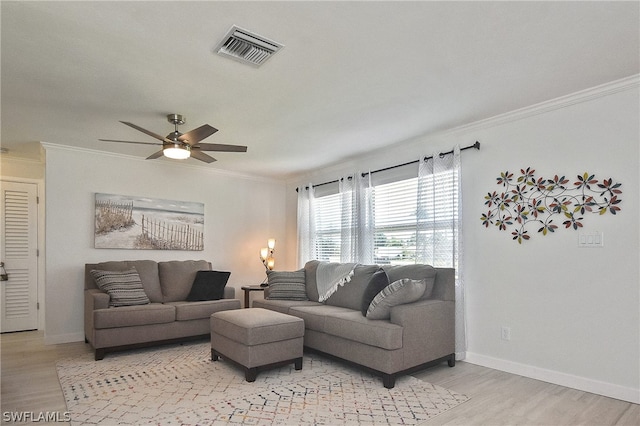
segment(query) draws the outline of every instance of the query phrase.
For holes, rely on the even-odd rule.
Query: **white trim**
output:
[[[61,344],[66,343],[79,342],[84,341],[85,337],[82,332],[78,333],[72,333],[57,335],[50,336],[46,335],[46,329],[45,332],[44,341],[45,345]]]
[[[637,404],[640,404],[640,389],[636,389],[569,374],[506,360],[483,355],[467,351],[465,362],[530,378],[575,389]]]
[[[439,132],[434,135],[445,135],[462,132],[466,132],[500,125],[571,106],[635,88],[640,86],[640,74],[637,74],[573,93],[541,102],[485,119],[477,121]]]
[[[173,167],[178,167],[194,169],[207,172],[212,174],[263,182],[281,183],[285,180],[271,178],[219,169],[212,168],[195,164],[173,162],[169,163],[165,162],[157,162],[155,164]],[[64,145],[41,141],[40,143],[45,150],[54,150],[67,151],[91,154],[138,161],[146,163],[146,159],[137,156],[103,151],[66,145]]]

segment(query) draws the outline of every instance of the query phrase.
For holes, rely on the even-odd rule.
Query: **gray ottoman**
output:
[[[211,356],[213,361],[217,361],[219,357],[235,362],[245,369],[245,377],[248,382],[255,381],[258,369],[265,369],[294,362],[296,371],[302,369],[303,351],[304,321],[300,318],[261,308],[238,309],[213,313],[210,320],[211,330]]]

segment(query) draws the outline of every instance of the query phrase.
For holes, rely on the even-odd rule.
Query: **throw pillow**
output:
[[[99,288],[109,294],[110,298],[109,306],[114,307],[149,304],[150,301],[143,288],[137,269],[133,268],[128,270],[122,271],[91,270],[90,273]]]
[[[366,318],[371,319],[389,319],[391,308],[398,305],[409,303],[416,301],[422,296],[426,288],[426,280],[412,280],[408,278],[404,278],[389,285],[376,295],[369,307],[366,314]]]
[[[389,285],[389,279],[386,273],[383,269],[380,269],[374,273],[369,282],[363,294],[361,305],[361,309],[362,315],[366,317],[367,311],[371,303],[377,294]]]
[[[269,289],[267,299],[272,300],[297,300],[299,301],[308,300],[305,283],[305,270],[299,270],[290,272],[286,271],[267,271]]]
[[[198,301],[219,300],[223,298],[224,294],[224,290],[230,276],[230,272],[215,271],[209,270],[202,270],[197,272],[190,291],[186,299],[188,301]]]

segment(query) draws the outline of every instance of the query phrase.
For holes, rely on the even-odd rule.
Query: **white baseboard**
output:
[[[483,355],[467,351],[465,361],[474,364],[538,380],[563,386],[637,404],[640,404],[640,390],[582,377],[528,365]]]
[[[84,341],[85,337],[82,332],[78,333],[73,333],[58,335],[47,335],[45,330],[44,342],[46,345],[68,343]]]

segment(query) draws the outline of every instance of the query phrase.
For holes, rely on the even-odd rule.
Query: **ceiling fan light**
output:
[[[190,157],[190,146],[186,145],[175,144],[170,146],[163,148],[163,155],[169,158],[174,159],[186,159]]]

